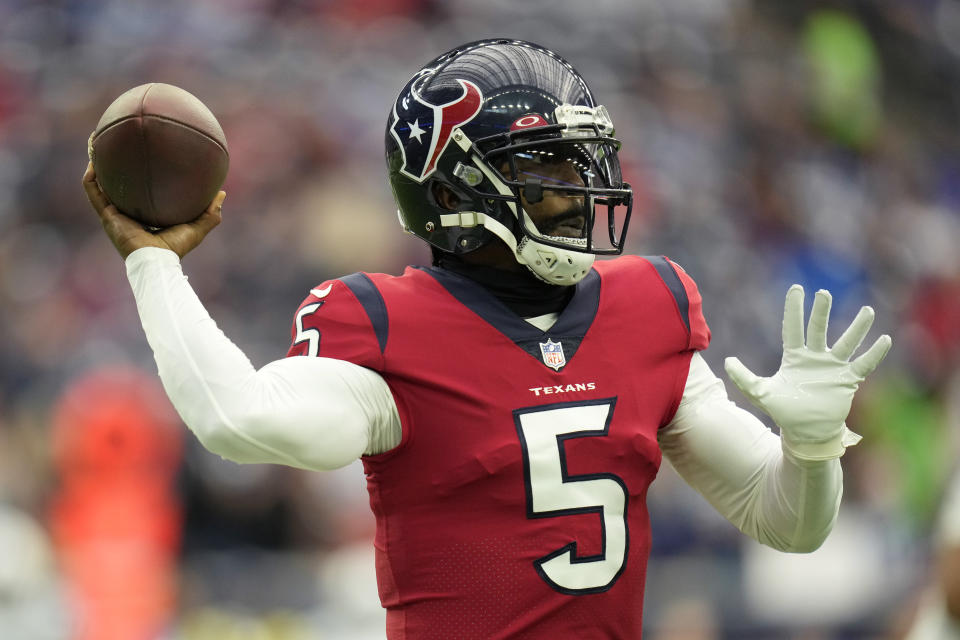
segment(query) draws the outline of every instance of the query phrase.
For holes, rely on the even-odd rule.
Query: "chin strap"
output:
[[[527,236],[523,237],[518,244],[511,230],[494,218],[480,212],[458,212],[440,216],[441,225],[445,227],[465,227],[482,226],[499,238],[509,247],[518,263],[524,265],[539,279],[549,284],[564,286],[575,284],[587,275],[595,260],[595,255],[577,251],[567,250],[538,242]],[[585,246],[587,239],[574,239],[551,235],[550,239],[575,245]],[[513,209],[514,203],[508,203]]]

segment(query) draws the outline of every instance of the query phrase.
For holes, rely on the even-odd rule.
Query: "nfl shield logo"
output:
[[[558,370],[566,364],[562,343],[554,342],[549,337],[547,343],[539,343],[543,360],[546,365],[556,370]]]

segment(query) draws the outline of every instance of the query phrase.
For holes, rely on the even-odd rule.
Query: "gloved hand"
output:
[[[832,299],[828,290],[817,291],[807,328],[806,345],[804,340],[803,321],[804,289],[795,283],[787,292],[783,324],[783,339],[784,351],[780,369],[771,377],[759,377],[746,368],[736,356],[725,359],[725,368],[729,377],[752,403],[770,416],[781,429],[781,438],[784,448],[796,458],[807,460],[824,460],[842,456],[846,447],[859,441],[860,437],[847,429],[844,422],[859,384],[883,360],[893,343],[888,335],[881,335],[865,353],[850,362],[851,357],[866,336],[875,316],[872,308],[864,306],[847,329],[831,348],[827,348],[827,326]]]

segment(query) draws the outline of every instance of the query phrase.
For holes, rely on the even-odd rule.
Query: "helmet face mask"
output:
[[[442,55],[415,75],[400,94],[388,121],[386,140],[390,178],[403,227],[443,251],[459,254],[471,252],[499,238],[537,277],[554,284],[571,285],[587,274],[595,255],[621,254],[632,205],[632,190],[622,180],[617,153],[621,144],[613,137],[613,126],[605,108],[596,104],[583,79],[559,56],[537,45],[513,40],[494,40],[469,44]],[[451,211],[433,196],[438,182],[458,197],[460,203]]]
[[[557,141],[545,141],[504,146],[484,157],[487,162],[499,168],[504,182],[514,193],[522,208],[529,216],[519,216],[520,228],[526,236],[545,244],[598,255],[616,255],[622,252],[632,194],[620,179],[618,162],[616,158],[617,147],[608,139],[593,138],[583,139],[565,137]],[[551,217],[547,218],[537,214],[537,209],[543,210],[546,203],[554,204]],[[556,233],[555,228],[566,224],[567,228],[565,233]],[[573,235],[571,227],[579,224],[579,233]],[[583,242],[570,242],[571,237]]]

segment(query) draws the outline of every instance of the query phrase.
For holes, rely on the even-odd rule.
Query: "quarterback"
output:
[[[499,39],[467,43],[429,62],[406,83],[388,112],[385,137],[387,167],[402,227],[431,245],[433,265],[408,268],[399,276],[359,272],[317,284],[293,315],[289,354],[257,370],[211,319],[181,272],[180,259],[220,222],[223,191],[197,220],[152,234],[120,213],[104,196],[89,165],[83,186],[110,239],[124,258],[140,316],[167,394],[186,423],[208,450],[239,463],[280,463],[310,470],[330,470],[362,458],[376,524],[376,568],[389,639],[640,638],[650,533],[645,496],[665,454],[684,479],[746,535],[782,551],[807,553],[821,545],[834,524],[842,492],[841,456],[858,438],[844,424],[857,386],[883,359],[892,341],[885,335],[854,359],[874,317],[865,306],[834,345],[826,344],[830,293],[818,291],[805,327],[802,288],[795,284],[786,294],[781,368],[771,377],[756,376],[734,357],[725,362],[728,377],[780,427],[779,436],[729,400],[723,384],[700,355],[711,339],[694,279],[667,257],[622,255],[633,193],[621,174],[612,118],[571,65],[554,52],[529,42]]]

